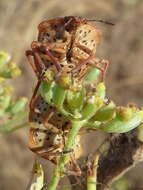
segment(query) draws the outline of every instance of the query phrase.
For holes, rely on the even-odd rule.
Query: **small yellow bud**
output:
[[[12,78],[15,78],[19,76],[20,74],[21,76],[21,70],[18,68],[14,68],[16,69],[13,69],[11,74]]]
[[[4,88],[4,94],[6,95],[10,95],[13,91],[14,90],[12,86],[8,85],[7,84]]]
[[[24,97],[21,97],[20,100],[21,101],[26,103],[27,101],[28,103],[28,99]]]
[[[101,98],[96,96],[95,98],[95,102],[97,106],[97,107],[101,107],[103,104],[103,100]]]
[[[0,66],[2,66],[8,62],[9,62],[9,61],[11,57],[9,54],[3,51],[0,51]]]
[[[52,81],[54,77],[54,73],[51,71],[49,70],[45,72],[44,76],[48,81]]]
[[[104,83],[99,83],[97,87],[97,91],[100,90],[105,90],[105,86]]]
[[[67,76],[65,77],[61,77],[60,82],[61,85],[65,87],[69,86],[71,81],[69,77]]]
[[[8,68],[12,70],[16,68],[17,68],[16,63],[12,62],[11,61],[8,65]]]
[[[5,78],[1,77],[0,78],[0,83],[4,82],[5,80]]]
[[[117,110],[118,115],[120,116],[121,120],[127,121],[131,119],[133,112],[132,108],[126,107],[128,108],[123,107],[119,107]]]

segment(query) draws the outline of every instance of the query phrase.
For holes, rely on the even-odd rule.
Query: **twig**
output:
[[[138,130],[140,129],[136,128],[138,129],[133,130],[130,132],[124,134],[114,135],[113,136],[110,142],[110,145],[108,149],[108,152],[100,158],[97,177],[99,183],[97,187],[97,190],[104,190],[114,181],[121,176],[126,172],[133,167],[138,163],[143,160],[143,144],[138,138]]]

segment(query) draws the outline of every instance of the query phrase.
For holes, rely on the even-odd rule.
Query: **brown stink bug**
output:
[[[57,18],[45,21],[39,24],[38,28],[39,32],[37,41],[32,42],[31,46],[32,50],[26,51],[26,55],[30,64],[31,64],[37,76],[39,81],[46,80],[45,73],[47,71],[52,71],[54,76],[54,80],[58,82],[63,79],[63,77],[77,78],[78,81],[83,81],[81,80],[88,71],[94,67],[98,68],[102,73],[102,80],[104,79],[104,75],[109,61],[105,61],[99,62],[99,61],[96,55],[96,47],[100,40],[101,36],[100,32],[97,29],[95,25],[90,23],[90,20],[84,19],[77,17],[71,16],[67,16],[69,17]],[[73,85],[70,82],[67,86]],[[33,61],[31,56],[35,59]]]
[[[51,106],[47,105],[47,104],[41,96],[37,96],[35,99],[34,106],[33,104],[34,109],[30,111],[29,118],[29,120],[31,124],[30,128],[29,141],[29,148],[34,152],[39,155],[39,156],[51,161],[56,164],[58,160],[60,155],[68,153],[71,154],[71,160],[76,154],[76,159],[80,156],[81,152],[80,143],[79,144],[80,138],[79,134],[75,140],[73,150],[68,150],[70,151],[64,152],[63,150],[68,133],[71,126],[70,122],[59,113]]]

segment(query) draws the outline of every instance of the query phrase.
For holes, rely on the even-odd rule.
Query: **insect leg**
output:
[[[33,64],[33,60],[32,57],[34,56],[33,51],[29,50],[28,49],[25,53],[28,60],[28,62],[32,67],[32,68],[34,71],[37,77],[38,79],[39,77],[39,72],[35,64],[34,62]]]
[[[46,50],[45,51],[48,56],[49,56],[50,60],[51,62],[52,60],[52,62],[55,66],[58,72],[61,72],[62,68],[60,64],[59,64],[57,60],[52,54],[49,49],[50,48],[46,48]]]
[[[51,155],[55,156],[59,156],[63,154],[68,154],[74,151],[73,150],[73,149],[67,151],[63,151],[59,152],[60,151],[54,152],[52,152],[60,147],[58,145],[54,145],[51,150],[42,152],[42,153],[39,154],[42,156],[46,155],[44,156],[49,155],[53,156]]]
[[[109,66],[109,61],[107,60],[103,60],[99,63],[102,64],[104,64],[104,67],[99,66],[97,63],[91,65],[94,67],[100,70],[102,74],[101,77],[101,81],[104,81],[106,72],[107,70],[108,64]]]
[[[50,61],[54,64],[57,69],[57,71],[61,71],[61,67],[57,60],[52,54],[50,51],[54,46],[54,44],[44,45],[36,41],[34,41],[31,46],[35,56],[36,62],[37,60],[39,67],[40,65],[40,69],[44,69],[45,66],[39,54],[40,49],[38,48],[41,48],[48,56]]]
[[[109,61],[107,60],[103,60],[102,59],[101,64],[104,64],[104,69],[103,78],[103,82],[105,77],[105,76],[109,63]]]
[[[38,90],[40,86],[41,82],[41,80],[38,80],[38,81],[34,90],[34,92],[31,99],[30,103],[29,107],[30,105],[30,110],[33,110],[34,108],[34,104]]]
[[[82,50],[88,54],[89,54],[89,57],[87,58],[76,66],[77,67],[73,68],[71,72],[73,73],[76,72],[81,69],[81,67],[91,61],[94,57],[94,55],[93,55],[91,50],[87,48],[86,47],[79,44],[77,44],[77,48],[78,47]]]
[[[90,55],[88,58],[83,61],[84,62],[79,63],[79,65],[75,68],[73,70],[77,68],[78,68],[78,71],[81,67],[81,66],[87,63],[92,59],[94,58],[94,55],[93,55],[91,50],[88,48],[79,44],[77,44],[75,45],[86,53]],[[109,62],[106,60],[104,60],[100,63],[105,65],[104,66],[104,67],[99,66],[97,62],[96,62],[93,64],[91,65],[93,66],[100,70],[102,74],[101,76],[101,78],[102,76],[101,81],[104,81],[105,75]]]
[[[73,175],[80,176],[81,174],[81,170],[78,164],[77,163],[76,158],[75,160],[75,156],[73,153],[71,156],[71,160],[74,168],[73,169],[75,170],[71,171],[73,174]]]

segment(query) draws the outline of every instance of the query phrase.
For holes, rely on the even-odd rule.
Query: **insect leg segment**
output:
[[[39,54],[37,49],[34,49],[26,51],[26,54],[28,61],[32,67],[38,79],[41,79],[41,75],[42,75],[45,68],[45,66]],[[34,58],[34,62],[32,58],[32,56]]]
[[[41,58],[38,57],[41,57],[37,55],[38,52],[41,50],[48,55],[49,59],[55,66],[57,70],[57,71],[61,71],[61,67],[57,60],[52,54],[50,51],[51,50],[54,48],[55,44],[51,43],[53,44],[47,44],[45,45],[40,42],[34,41],[31,46],[33,51],[37,50],[35,51],[37,52],[36,54],[36,55],[35,55],[41,66],[45,64],[43,63],[42,62]]]
[[[45,53],[46,51],[46,53],[50,59],[50,60],[55,66],[58,72],[62,71],[62,67],[61,66],[58,62],[57,60],[52,54],[49,50],[49,48],[46,48]]]
[[[89,54],[89,57],[82,62],[80,63],[79,64],[76,68],[72,69],[74,70],[78,70],[84,65],[91,61],[95,56],[94,54],[93,56],[92,50],[91,50],[88,48],[82,45],[78,44],[75,45],[86,53]],[[92,66],[100,70],[102,74],[101,77],[101,81],[104,81],[106,71],[109,64],[108,60],[103,60],[99,63],[101,64],[105,66],[103,67],[99,65],[98,64],[96,61],[94,64],[91,64]]]
[[[77,67],[73,68],[71,72],[73,73],[76,72],[81,69],[82,66],[87,64],[89,62],[94,58],[94,56],[91,50],[86,47],[79,44],[76,44],[76,48],[77,47],[82,50],[90,56],[76,66]]]
[[[92,66],[100,70],[102,74],[101,77],[101,81],[103,82],[105,78],[105,76],[109,63],[109,61],[107,60],[102,60],[99,64],[105,65],[104,66],[104,67],[101,66],[96,63],[92,64]]]
[[[31,99],[30,103],[29,107],[30,105],[30,110],[34,110],[35,105],[34,107],[35,103],[35,101],[37,93],[41,83],[41,79],[40,81],[39,79],[34,90],[34,92]]]
[[[33,64],[33,59],[31,58],[35,56],[34,55],[33,51],[29,50],[27,50],[26,53],[25,53],[28,60],[28,62],[31,66],[37,77],[38,79],[39,77],[39,73],[38,69],[35,64],[35,61]]]
[[[72,166],[73,168],[72,167],[73,171],[71,171],[73,175],[80,176],[81,174],[81,170],[77,162],[74,154],[71,155]]]
[[[107,60],[103,60],[102,59],[101,64],[104,64],[104,70],[102,76],[102,78],[103,76],[102,81],[104,81],[106,72],[109,64],[109,61]]]
[[[54,150],[56,150],[60,147],[57,145],[52,146],[52,148],[54,148],[49,151],[47,151],[40,153],[42,157],[43,156],[50,155],[57,156],[61,156],[63,154],[68,154],[74,151],[73,150],[73,149],[67,151],[63,151],[59,152],[61,151],[54,152]]]
[[[41,79],[41,74],[42,76],[44,69],[45,71],[45,67],[44,63],[41,58],[39,54],[38,50],[35,49],[33,50],[34,52],[35,64],[37,65],[38,69],[40,72],[40,76],[39,76]]]

